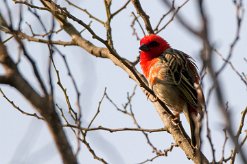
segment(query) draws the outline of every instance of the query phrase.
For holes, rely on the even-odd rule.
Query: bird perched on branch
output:
[[[205,102],[202,90],[200,84],[200,78],[197,72],[197,68],[191,57],[183,52],[175,49],[171,48],[167,41],[155,34],[151,34],[143,37],[140,42],[140,64],[143,72],[145,76],[149,83],[149,87],[153,90],[156,96],[165,103],[178,119],[181,112],[185,113],[186,118],[190,125],[191,133],[191,144],[195,147],[200,148],[200,135],[201,121],[203,114],[203,110],[205,106]]]

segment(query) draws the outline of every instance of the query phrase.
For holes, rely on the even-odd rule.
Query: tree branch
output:
[[[146,14],[142,8],[142,7],[139,0],[131,0],[133,5],[134,5],[135,8],[137,12],[142,18],[145,24],[146,30],[147,30],[149,34],[153,34],[154,32],[152,28],[151,24],[149,20],[149,16]]]
[[[1,88],[0,87],[0,92],[7,101],[16,109],[23,114],[28,116],[37,117],[35,118],[43,120],[45,119],[39,116],[35,113],[30,113],[26,112],[19,107],[12,101],[7,97]]]
[[[80,130],[91,131],[99,131],[97,130],[107,131],[111,133],[116,132],[130,131],[137,132],[146,132],[150,133],[157,132],[162,132],[166,131],[166,128],[151,129],[139,128],[110,128],[99,126],[98,127],[92,128],[86,128],[80,127]],[[63,126],[66,127],[78,128],[78,126],[76,125],[67,124]]]
[[[181,16],[181,14],[176,14],[176,18],[181,25],[185,27],[185,29],[186,29],[191,33],[194,35],[199,36],[200,34],[200,32],[198,31],[189,24],[184,17]],[[172,6],[172,5],[169,0],[163,0],[163,3],[169,8],[173,7]]]
[[[149,98],[153,100],[155,96],[152,90],[147,86],[147,82],[139,72],[131,65],[129,61],[121,57],[108,45],[106,43],[103,39],[98,37],[91,28],[87,27],[82,21],[76,21],[84,27],[92,34],[94,38],[105,44],[107,48],[98,47],[93,44],[81,36],[74,26],[67,21],[65,16],[60,14],[56,11],[61,10],[58,5],[54,5],[50,0],[45,0],[47,1],[42,0],[46,7],[53,12],[51,12],[59,21],[61,27],[63,27],[65,31],[69,34],[75,43],[88,52],[96,57],[100,57],[107,58],[113,62],[116,65],[121,68],[143,89],[144,93],[148,92],[150,94]],[[174,139],[183,150],[188,158],[192,159],[196,163],[208,163],[207,158],[202,154],[200,150],[196,149],[191,146],[189,137],[185,132],[180,122],[174,123],[174,117],[172,113],[162,101],[158,99],[157,101],[153,101],[153,104],[164,124],[172,135]],[[150,23],[148,19],[147,15],[143,15],[144,11],[141,8],[139,1],[134,0],[132,1],[140,13],[138,13],[142,16],[146,23],[146,28],[149,33],[153,33]],[[76,20],[72,15],[67,16]],[[56,10],[54,11],[54,6],[56,6]]]
[[[77,164],[77,160],[72,151],[72,149],[64,132],[63,129],[60,118],[59,117],[55,110],[55,108],[53,104],[53,99],[52,98],[48,96],[44,97],[40,96],[32,87],[23,77],[20,73],[16,66],[16,65],[10,57],[6,49],[6,48],[0,40],[0,63],[3,64],[5,70],[5,74],[9,79],[8,84],[17,89],[33,106],[41,115],[45,120],[47,123],[57,147],[62,157],[64,163],[69,164],[74,163],[72,164]]]

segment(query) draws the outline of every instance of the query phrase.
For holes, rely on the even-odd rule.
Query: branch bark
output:
[[[49,0],[45,1],[41,0],[47,8],[48,7],[51,12],[58,21],[63,29],[70,35],[73,40],[73,42],[85,50],[92,55],[98,57],[107,58],[113,62],[117,66],[124,70],[129,76],[131,78],[142,88],[144,93],[150,93],[149,99],[154,99],[154,94],[149,88],[145,79],[135,68],[131,63],[131,62],[125,59],[120,56],[109,46],[104,42],[107,48],[99,47],[96,46],[81,36],[80,34],[72,24],[68,22],[64,14],[62,15],[62,8],[58,10],[58,6],[57,6],[50,1]],[[174,116],[162,101],[158,100],[159,101],[152,101],[155,108],[164,124],[173,137],[176,142],[182,149],[190,160],[191,159],[196,163],[209,163],[207,159],[201,151],[192,147],[190,140],[188,136],[185,132],[180,122],[174,124]],[[144,18],[147,23],[146,28],[149,33],[153,33],[150,22],[149,21],[147,15],[144,15]],[[139,1],[133,0],[134,4],[138,7],[139,10],[145,12],[141,8]],[[95,33],[91,31],[90,27],[86,27],[86,29],[90,29],[89,31],[92,35],[92,37],[97,39],[97,35],[94,37]],[[73,20],[77,20],[74,17]],[[98,40],[102,42],[102,39]],[[61,11],[59,15],[59,11]]]
[[[151,24],[149,20],[149,16],[146,14],[142,8],[142,7],[139,0],[131,0],[132,2],[132,3],[136,9],[138,13],[142,18],[145,24],[146,30],[147,30],[149,34],[153,34],[154,32],[152,28]]]
[[[0,38],[0,62],[3,66],[5,71],[5,76],[1,76],[0,78],[0,82],[3,83],[7,84],[17,89],[33,106],[43,117],[47,123],[48,127],[51,132],[53,138],[59,151],[64,163],[69,164],[74,163],[72,164],[77,164],[77,160],[75,156],[72,151],[72,149],[70,145],[63,129],[61,121],[57,113],[56,112],[52,97],[48,96],[43,97],[36,92],[34,88],[26,81],[20,73],[16,65],[12,59],[10,57],[6,49]]]
[[[152,90],[148,86],[146,80],[135,68],[133,64],[129,61],[121,57],[106,41],[95,34],[93,30],[82,21],[78,19],[69,13],[66,9],[61,7],[52,1],[50,0],[40,0],[45,7],[46,11],[48,11],[56,18],[60,25],[62,29],[64,29],[72,39],[72,43],[79,46],[85,50],[92,55],[96,57],[106,58],[110,60],[117,66],[124,70],[142,89],[144,93],[149,93],[149,99],[154,100],[155,95]],[[63,130],[61,122],[55,110],[53,102],[52,97],[43,97],[38,94],[31,86],[21,75],[15,65],[13,61],[9,58],[12,63],[6,65],[6,72],[10,71],[11,74],[5,73],[10,75],[10,85],[14,87],[19,91],[27,98],[46,120],[50,129],[57,146],[63,159],[64,163],[77,163],[76,157],[73,153]],[[174,122],[173,115],[163,102],[158,99],[157,101],[153,101],[152,102],[154,106],[165,126],[171,134],[176,142],[181,148],[185,153],[189,159],[191,159],[196,163],[209,163],[207,159],[201,152],[201,151],[191,146],[189,137],[185,132],[180,122]],[[96,39],[105,45],[105,47],[99,47],[93,44],[86,39],[81,36],[80,34],[72,24],[68,22],[67,18],[72,20],[76,22],[82,26],[91,34],[94,39]],[[131,0],[136,9],[138,13],[144,21],[146,29],[149,33],[154,33],[150,23],[148,15],[143,10],[139,1],[137,0]],[[3,49],[6,48],[2,45]],[[1,53],[0,56],[1,59]]]

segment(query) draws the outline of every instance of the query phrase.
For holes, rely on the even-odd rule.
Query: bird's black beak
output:
[[[142,51],[149,51],[151,49],[147,46],[149,45],[144,44],[142,45],[138,48]]]

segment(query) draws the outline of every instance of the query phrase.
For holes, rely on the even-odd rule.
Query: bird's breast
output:
[[[165,102],[168,107],[172,110],[178,113],[182,112],[185,106],[186,106],[186,102],[184,100],[181,96],[180,92],[177,86],[173,84],[173,79],[171,76],[171,74],[168,66],[167,63],[163,62],[158,62],[158,61],[150,67],[148,79],[149,85],[151,89],[152,89],[158,98]]]

